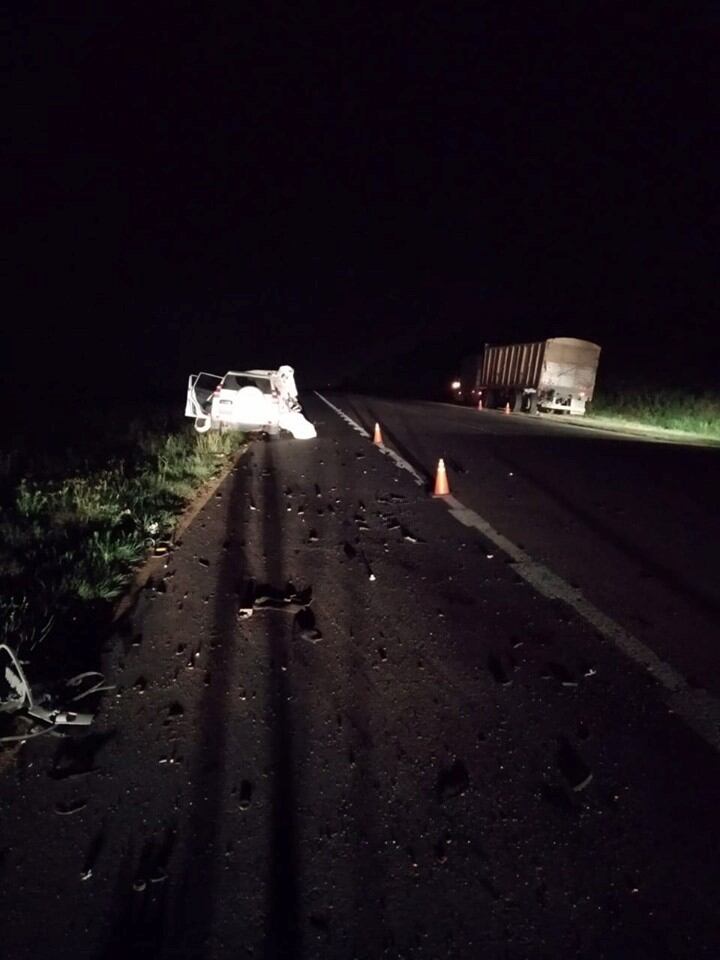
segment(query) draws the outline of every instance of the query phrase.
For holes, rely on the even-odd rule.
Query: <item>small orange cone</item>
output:
[[[441,457],[438,462],[434,491],[434,496],[440,496],[449,495],[450,491],[444,461]]]
[[[477,408],[479,411],[483,409],[483,407],[482,398],[479,398]]]
[[[373,443],[377,445],[383,445],[383,439],[379,423],[376,422],[374,430]]]
[[[505,414],[510,414],[511,410],[510,411],[510,406],[509,402],[506,402],[505,408],[504,411]]]

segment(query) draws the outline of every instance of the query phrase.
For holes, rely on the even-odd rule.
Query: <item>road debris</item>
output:
[[[240,786],[238,800],[238,804],[241,809],[247,809],[251,806],[253,791],[253,785],[248,779],[242,779]]]
[[[115,684],[106,684],[104,675],[98,671],[87,671],[71,678],[65,682],[65,686],[73,690],[77,688],[81,691],[71,698],[71,702],[76,702],[94,693],[106,692],[115,689]],[[133,645],[136,646],[140,643],[136,637],[133,641]]]
[[[593,773],[576,750],[567,739],[561,737],[556,757],[557,764],[560,772],[574,792],[580,792],[588,786],[593,778]]]
[[[495,681],[504,686],[512,684],[512,679],[507,672],[500,658],[494,654],[489,654],[487,662],[488,668]]]
[[[245,592],[245,596],[237,614],[239,619],[249,619],[256,612],[272,610],[295,614],[312,604],[312,587],[298,589],[290,581],[283,590],[267,585],[257,585],[251,582]]]
[[[78,812],[86,807],[88,803],[88,799],[75,799],[77,800],[63,801],[58,801],[55,805],[55,811],[57,814],[67,816]]]
[[[317,628],[313,611],[308,607],[303,607],[296,615],[293,627],[296,638],[304,640],[313,643],[319,642],[322,638],[322,632]]]
[[[403,539],[408,542],[413,543],[424,543],[425,541],[421,538],[412,532],[407,528],[405,526],[401,525],[400,529]]]
[[[45,693],[38,696],[34,695],[17,654],[11,647],[3,643],[0,647],[0,713],[14,714],[21,718],[36,720],[46,726],[19,734],[0,737],[0,742],[18,742],[51,730],[59,726],[87,726],[92,723],[95,715],[88,713],[80,713],[54,705],[50,696]],[[74,695],[66,701],[71,703],[102,689],[111,689],[103,684],[104,676],[96,672],[90,671],[69,679],[64,683]],[[75,693],[75,689],[88,681],[97,680],[79,693]]]
[[[550,674],[543,674],[543,678],[550,678],[551,676],[558,680],[563,687],[577,687],[578,683],[567,668],[562,664],[555,661],[549,661],[547,665]]]

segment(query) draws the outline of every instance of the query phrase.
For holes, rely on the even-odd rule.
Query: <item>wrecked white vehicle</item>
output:
[[[293,368],[285,365],[275,370],[228,371],[223,377],[203,372],[189,376],[185,415],[194,419],[196,430],[201,434],[213,429],[235,429],[251,432],[264,432],[275,436],[282,430],[289,432],[295,439],[311,439],[317,436],[315,428],[304,416],[298,398]]]

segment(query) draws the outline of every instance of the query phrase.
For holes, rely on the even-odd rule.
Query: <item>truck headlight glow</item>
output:
[[[461,387],[461,382],[458,380],[454,380],[451,384],[451,389],[455,390],[459,390]]]

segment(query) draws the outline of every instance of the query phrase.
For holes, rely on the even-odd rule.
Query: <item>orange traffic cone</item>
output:
[[[482,398],[479,398],[477,408],[479,411],[483,409],[483,407]]]
[[[441,457],[438,462],[434,491],[434,496],[440,496],[449,495],[450,491],[444,461]]]
[[[505,408],[504,411],[505,414],[510,414],[511,410],[510,411],[510,406],[509,402],[506,402]]]
[[[377,445],[383,445],[383,440],[381,430],[379,425],[376,421],[374,430],[373,443]]]

